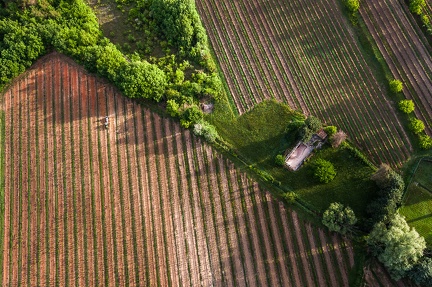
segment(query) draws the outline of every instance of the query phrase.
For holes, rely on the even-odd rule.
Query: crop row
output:
[[[89,76],[64,56],[54,54],[37,64],[26,76],[19,79],[4,95],[6,176],[5,181],[5,232],[2,281],[4,286],[194,286],[202,285],[333,286],[348,286],[348,273],[354,265],[353,252],[350,242],[338,236],[316,228],[298,218],[297,214],[273,198],[232,164],[175,122],[161,117],[121,96],[114,88],[93,76]],[[109,127],[104,126],[105,116],[109,116]]]
[[[363,18],[379,49],[391,71],[393,77],[402,80],[405,86],[403,92],[406,98],[411,99],[415,102],[416,106],[415,115],[426,123],[432,123],[432,101],[430,98],[430,92],[432,89],[432,71],[431,48],[424,36],[422,32],[416,29],[416,25],[412,16],[403,4],[396,0],[389,0],[385,3],[369,1],[365,1],[364,8],[360,10]],[[430,125],[427,124],[426,132],[431,133]]]
[[[295,109],[300,109],[307,114],[311,113],[318,116],[325,121],[339,126],[349,134],[366,152],[371,154],[377,162],[383,161],[398,165],[407,158],[412,148],[390,102],[382,100],[383,91],[369,67],[353,34],[336,1],[307,2],[293,1],[285,2],[277,0],[267,1],[239,1],[235,2],[206,0],[196,2],[222,69],[226,76],[232,95],[240,113],[250,109],[254,103],[270,97],[283,100]],[[250,87],[249,94],[241,86]],[[243,72],[246,77],[239,77]]]

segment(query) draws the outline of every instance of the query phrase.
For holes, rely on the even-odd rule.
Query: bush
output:
[[[330,137],[334,135],[337,131],[337,127],[335,126],[326,126],[324,129],[324,130],[327,134]]]
[[[279,154],[275,157],[275,164],[279,166],[284,166],[285,164],[285,157],[283,155]]]
[[[313,164],[314,172],[314,176],[319,182],[324,183],[328,183],[334,179],[336,175],[336,171],[332,163],[323,159],[317,159]]]
[[[419,137],[419,144],[421,148],[427,150],[432,148],[432,138],[429,136],[425,134],[420,134]]]
[[[414,118],[410,120],[410,122],[409,127],[411,131],[415,134],[419,134],[420,133],[425,129],[425,125],[424,125],[423,121],[420,120],[416,118]]]
[[[175,100],[171,99],[169,99],[168,101],[167,99],[167,104],[166,111],[173,117],[177,117],[179,114],[179,105]]]
[[[403,88],[403,85],[401,81],[400,80],[394,79],[389,82],[390,88],[390,89],[393,93],[397,93],[402,92]]]
[[[398,105],[400,111],[401,111],[406,114],[409,114],[414,111],[415,107],[413,101],[411,100],[401,100]]]
[[[322,222],[325,226],[329,228],[330,231],[334,231],[339,233],[343,235],[349,234],[353,232],[354,225],[356,224],[357,220],[353,211],[350,207],[344,207],[341,203],[335,202],[330,204],[329,208],[324,212]]]
[[[196,123],[203,118],[203,113],[195,104],[187,109],[182,113],[180,122],[183,127],[188,128],[192,125]]]
[[[332,147],[336,148],[340,146],[346,139],[347,137],[346,133],[342,131],[339,131],[333,135],[330,139],[330,140]]]
[[[426,1],[424,0],[410,0],[409,7],[411,12],[415,14],[420,15],[422,14],[423,10],[426,6]]]
[[[194,124],[194,128],[193,130],[194,134],[200,136],[204,137],[207,141],[211,143],[216,141],[219,137],[215,127],[202,119],[197,121],[198,122]]]
[[[359,9],[360,5],[359,0],[345,0],[345,5],[350,12],[353,13],[357,12]]]

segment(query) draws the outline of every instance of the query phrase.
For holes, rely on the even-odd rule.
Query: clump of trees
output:
[[[427,257],[424,257],[419,260],[409,272],[408,275],[411,280],[412,280],[418,285],[427,287],[428,286],[432,286],[432,259]]]
[[[403,88],[403,85],[401,81],[396,79],[394,79],[389,82],[390,90],[394,93],[398,93],[402,92]]]
[[[367,207],[367,211],[370,217],[370,226],[372,226],[378,222],[387,221],[395,215],[401,204],[403,192],[405,187],[402,177],[391,169],[388,165],[382,164],[378,170],[372,175],[371,179],[375,181],[379,189],[375,198]]]
[[[415,108],[414,102],[411,100],[401,100],[398,105],[400,111],[401,111],[406,114],[409,114],[413,112]]]
[[[343,235],[350,235],[354,232],[355,228],[355,224],[357,223],[357,219],[352,209],[348,206],[346,207],[342,204],[338,202],[333,202],[335,203],[331,203],[328,209],[326,209],[323,215],[322,223],[327,227],[328,227],[330,231],[334,231],[339,233]]]
[[[371,251],[387,268],[393,279],[398,280],[407,275],[408,273],[422,257],[426,244],[424,238],[420,236],[414,228],[410,228],[403,217],[396,212],[388,221],[382,221],[377,223],[372,230],[367,239],[367,242]]]
[[[331,162],[328,161],[320,158],[316,160],[312,163],[313,168],[313,172],[314,176],[319,182],[324,183],[328,183],[333,180],[336,176],[336,170]]]

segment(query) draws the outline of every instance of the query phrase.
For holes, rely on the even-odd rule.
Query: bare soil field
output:
[[[28,72],[17,79],[4,94],[1,108],[5,115],[5,221],[2,286],[266,286],[348,286],[348,273],[353,267],[353,249],[346,239],[316,228],[299,218],[296,213],[274,198],[209,146],[173,121],[165,118],[125,98],[106,82],[86,72],[64,56],[54,53],[39,60]],[[333,271],[338,272],[338,276],[328,276]],[[105,127],[106,115],[110,123]]]

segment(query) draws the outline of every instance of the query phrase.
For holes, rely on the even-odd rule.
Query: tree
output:
[[[337,127],[335,126],[326,126],[324,129],[324,130],[327,134],[330,137],[334,135],[337,131]]]
[[[339,233],[343,235],[350,234],[353,232],[353,228],[357,221],[357,219],[353,211],[350,207],[344,207],[343,204],[336,202],[330,204],[329,208],[324,212],[323,217],[322,223],[327,227],[328,227],[330,231],[334,231]]]
[[[400,111],[401,110],[403,113],[408,114],[409,114],[414,111],[415,107],[413,101],[411,100],[401,100],[398,105]]]
[[[427,287],[428,286],[432,286],[432,259],[427,257],[423,257],[409,272],[409,277],[418,285]]]
[[[419,134],[420,133],[425,129],[425,125],[424,125],[423,121],[420,120],[416,118],[414,118],[410,120],[409,127],[411,131],[415,134]]]
[[[366,240],[372,252],[387,268],[393,279],[398,280],[406,275],[409,270],[415,265],[422,256],[426,245],[424,238],[419,235],[415,229],[410,228],[403,217],[397,213],[396,213],[389,223],[380,222],[376,224]]]
[[[332,147],[336,148],[340,146],[346,139],[347,137],[346,133],[342,131],[339,131],[333,135],[330,139],[330,140]]]
[[[391,169],[389,165],[382,163],[377,171],[371,176],[371,180],[375,181],[376,184],[381,188],[385,188],[387,187],[389,183],[392,170]]]
[[[345,0],[345,5],[350,12],[354,13],[358,11],[360,6],[359,0]]]
[[[432,138],[429,136],[425,134],[420,134],[419,137],[419,144],[421,148],[426,150],[427,149],[431,149],[432,147]]]
[[[318,182],[324,183],[328,183],[334,179],[336,175],[336,171],[332,163],[326,160],[322,159],[317,159],[313,164],[314,173],[314,177],[320,181]]]
[[[304,142],[308,142],[311,138],[313,134],[317,132],[322,128],[322,124],[320,120],[317,118],[313,116],[309,116],[304,122],[304,124],[301,128],[299,132],[302,141]]]
[[[187,109],[182,113],[180,122],[183,127],[188,128],[192,125],[193,125],[197,122],[203,118],[203,113],[200,109],[200,108],[195,105],[193,105]]]
[[[219,136],[215,127],[202,119],[200,119],[194,125],[193,131],[195,135],[201,136],[205,138],[207,141],[211,143],[215,141],[219,138]]]
[[[423,10],[426,6],[426,1],[424,0],[410,0],[409,7],[411,12],[418,15],[421,15]]]
[[[179,105],[175,100],[171,99],[169,99],[168,101],[167,99],[167,104],[166,111],[173,117],[177,117],[179,114]]]
[[[403,85],[401,81],[396,79],[394,79],[389,82],[390,88],[390,90],[394,93],[398,93],[402,91],[403,89]]]

